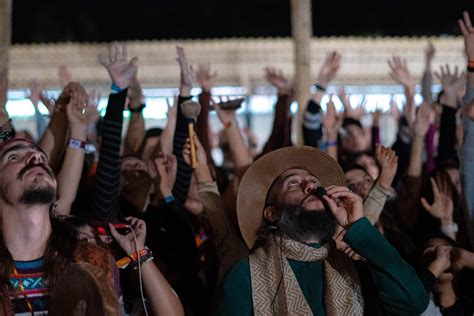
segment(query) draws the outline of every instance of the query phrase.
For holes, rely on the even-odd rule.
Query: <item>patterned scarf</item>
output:
[[[264,245],[253,252],[249,258],[251,274],[253,299],[254,314],[258,316],[263,315],[313,315],[294,274],[286,258],[304,262],[324,260],[324,295],[326,316],[345,315],[363,315],[363,309],[364,303],[357,273],[353,264],[349,258],[343,254],[326,246],[316,249],[302,243],[272,235],[265,240]]]

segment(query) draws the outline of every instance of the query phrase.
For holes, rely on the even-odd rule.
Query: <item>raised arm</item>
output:
[[[28,83],[29,87],[29,93],[28,97],[32,103],[34,107],[35,111],[35,116],[37,131],[37,135],[38,139],[41,138],[47,127],[47,122],[45,118],[41,113],[38,108],[42,93],[42,89],[41,87],[36,80],[32,80]]]
[[[129,101],[128,106],[130,113],[130,118],[125,139],[125,155],[131,154],[136,155],[144,139],[145,133],[145,123],[143,115],[143,110],[145,107],[144,97],[143,96],[141,86],[136,76],[135,75],[128,90],[128,95]]]
[[[211,68],[209,64],[199,64],[196,74],[196,80],[201,87],[202,91],[199,97],[199,102],[201,106],[201,111],[197,119],[196,126],[196,134],[201,141],[202,145],[206,152],[208,161],[212,162],[211,150],[212,146],[210,139],[209,118],[210,103],[211,93],[211,89],[217,76],[217,72],[211,72]]]
[[[282,71],[272,67],[266,67],[264,70],[266,80],[278,89],[278,98],[274,108],[274,120],[271,133],[267,141],[262,150],[262,154],[264,154],[282,147],[289,146],[291,145],[291,119],[290,106],[292,98],[291,93],[292,83],[286,79]]]
[[[123,119],[123,112],[126,100],[127,90],[137,70],[136,62],[136,58],[129,60],[125,46],[115,43],[110,47],[108,56],[99,55],[99,60],[108,72],[112,81],[112,92],[109,97],[106,113],[104,117],[102,131],[102,140],[96,177],[95,204],[95,208],[97,215],[110,221],[116,220],[120,213],[119,205],[120,183],[120,154],[121,138]]]
[[[467,210],[467,224],[471,245],[474,245],[474,100],[474,30],[468,13],[464,11],[464,16],[463,20],[458,20],[464,38],[465,52],[469,62],[468,67],[466,93],[463,99],[462,106],[463,112],[462,121],[464,133],[464,138],[463,143],[459,151],[460,165],[460,170],[462,181],[465,203]]]
[[[324,132],[324,136],[325,142],[321,149],[327,151],[325,152],[335,160],[338,161],[338,151],[337,142],[339,130],[342,124],[343,117],[336,112],[335,106],[333,102],[331,97],[327,105],[327,109],[323,120]]]
[[[187,119],[183,114],[180,107],[180,104],[192,98],[190,94],[194,79],[194,72],[191,64],[189,65],[183,48],[178,46],[177,51],[178,57],[176,59],[180,67],[180,82],[178,102],[175,105],[177,113],[177,116],[173,141],[173,155],[176,156],[178,164],[177,175],[177,179],[173,189],[173,192],[177,200],[184,205],[187,198],[190,183],[192,175],[192,169],[184,160],[182,153],[183,147],[186,142],[186,140],[189,136]]]
[[[252,163],[253,159],[251,155],[249,150],[245,144],[242,137],[241,132],[236,119],[236,110],[225,109],[221,109],[218,103],[214,105],[217,112],[219,118],[224,127],[224,131],[227,138],[234,163],[234,167],[235,169],[247,167]]]
[[[81,178],[83,167],[85,151],[84,151],[87,132],[87,119],[84,111],[87,111],[88,95],[83,90],[73,94],[66,108],[68,120],[70,128],[70,133],[69,144],[66,150],[65,158],[61,167],[60,173],[57,178],[59,199],[56,208],[56,212],[61,215],[68,215],[71,211],[71,206],[75,199]]]
[[[336,75],[340,67],[340,61],[341,57],[335,50],[327,55],[320,69],[315,83],[316,91],[312,96],[312,98],[306,106],[304,114],[303,135],[305,145],[316,147],[322,147],[326,148],[328,144],[322,144],[323,128],[323,116],[321,108],[321,101],[325,93],[327,86]],[[330,141],[332,145],[338,139],[336,134],[336,139],[333,140],[326,138],[326,141]]]
[[[432,101],[432,94],[431,90],[432,82],[432,74],[431,69],[432,61],[435,55],[436,51],[435,47],[431,41],[429,41],[427,46],[425,50],[425,66],[421,84],[423,100],[431,105]]]
[[[435,71],[435,76],[439,79],[443,87],[443,94],[441,98],[442,113],[441,116],[439,134],[438,152],[437,159],[439,161],[445,161],[456,156],[456,114],[458,106],[458,97],[465,84],[465,77],[463,73],[458,74],[458,69],[456,66],[454,72],[451,71],[448,65],[441,67],[439,73]]]

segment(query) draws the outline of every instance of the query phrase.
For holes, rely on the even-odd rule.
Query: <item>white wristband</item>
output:
[[[458,231],[458,225],[455,223],[452,224],[444,226],[441,226],[441,229],[442,233],[446,234],[453,233],[457,233]]]

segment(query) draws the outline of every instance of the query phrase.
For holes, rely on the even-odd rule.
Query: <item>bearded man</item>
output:
[[[363,215],[363,203],[361,197],[350,191],[345,185],[344,174],[338,164],[328,156],[316,149],[308,147],[286,147],[270,153],[257,160],[247,171],[240,184],[237,199],[237,214],[242,237],[251,251],[250,256],[237,263],[229,272],[217,292],[216,315],[362,315],[372,313],[374,305],[380,314],[419,315],[426,309],[429,299],[427,293],[412,267],[405,262]],[[352,249],[366,260],[365,268],[370,277],[362,278],[362,273],[346,255],[337,251],[332,240],[338,225],[345,229],[344,240]],[[315,193],[318,187],[323,187],[327,191],[319,194],[319,199]],[[371,285],[366,286],[361,279],[373,279]],[[374,304],[374,294],[380,303]]]

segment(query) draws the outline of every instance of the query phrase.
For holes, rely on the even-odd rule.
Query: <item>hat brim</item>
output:
[[[315,148],[307,146],[292,146],[273,151],[263,156],[253,163],[246,172],[240,182],[237,197],[237,216],[240,229],[244,240],[248,247],[252,249],[258,236],[258,232],[262,224],[266,198],[269,190],[274,181],[286,170],[294,168],[298,168],[305,169],[318,178],[322,186],[327,187],[332,185],[345,186],[346,183],[343,171],[337,162],[329,156]]]

